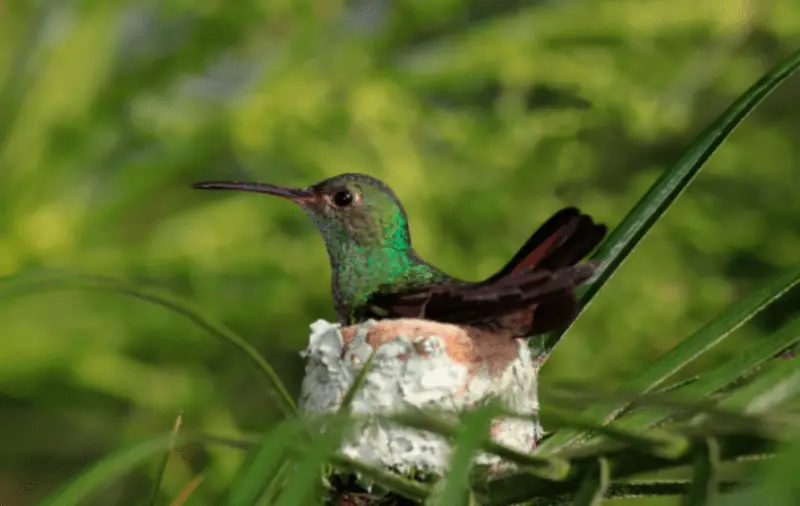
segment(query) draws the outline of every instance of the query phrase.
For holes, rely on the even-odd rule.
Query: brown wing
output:
[[[553,271],[576,264],[601,242],[606,232],[606,226],[599,224],[595,224],[592,217],[582,214],[578,208],[570,207],[558,211],[537,230],[503,268],[486,281],[496,280],[526,269],[537,268]],[[520,329],[525,335],[535,335],[545,333],[565,326],[575,318],[578,310],[578,303],[573,290],[566,290],[555,294],[543,301],[531,305],[508,319],[511,325]]]
[[[588,262],[551,272],[543,269],[527,270],[509,275],[500,279],[477,283],[466,283],[462,282],[442,285],[424,285],[394,293],[380,293],[373,296],[368,303],[366,317],[404,317],[423,318],[446,323],[471,324],[492,320],[524,310],[535,304],[544,303],[551,299],[562,300],[571,293],[574,288],[592,277],[597,265]]]

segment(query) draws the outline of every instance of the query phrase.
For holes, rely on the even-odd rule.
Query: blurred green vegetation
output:
[[[113,275],[171,289],[250,340],[297,392],[309,322],[333,318],[325,248],[302,212],[284,201],[251,195],[191,192],[187,185],[201,179],[241,179],[303,186],[340,172],[364,172],[385,179],[407,206],[416,248],[424,257],[457,276],[478,279],[500,267],[540,223],[561,206],[576,205],[612,227],[710,120],[773,64],[800,45],[800,3],[790,0],[676,0],[448,1],[336,0],[141,1],[4,2],[0,13],[0,276],[48,266]],[[281,416],[243,356],[167,310],[118,296],[80,291],[50,291],[2,300],[0,314],[0,505],[29,505],[114,448],[169,429],[181,409],[184,428],[226,435],[260,431]],[[744,122],[571,330],[542,373],[543,397],[550,385],[573,381],[611,390],[758,283],[800,259],[800,201],[798,194],[800,79],[791,78]],[[243,457],[238,451],[197,448],[184,449],[181,462],[170,461],[163,485],[165,497],[175,497],[195,475],[205,476],[191,504],[215,504]],[[762,338],[800,308],[796,290],[713,354],[686,369],[688,375],[736,353],[737,345]],[[102,493],[95,504],[144,504],[155,463]]]

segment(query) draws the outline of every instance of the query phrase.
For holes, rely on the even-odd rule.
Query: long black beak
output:
[[[253,192],[281,197],[297,203],[301,205],[312,204],[317,201],[317,197],[315,193],[307,189],[284,187],[268,184],[248,182],[220,181],[206,181],[193,184],[191,188],[198,189],[227,190]]]

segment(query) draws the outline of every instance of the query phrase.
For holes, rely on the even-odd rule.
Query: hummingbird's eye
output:
[[[338,207],[347,207],[353,202],[354,198],[352,193],[348,190],[341,190],[334,194],[333,199],[334,204]]]

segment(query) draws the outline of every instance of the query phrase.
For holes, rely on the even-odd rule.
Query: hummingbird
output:
[[[395,193],[379,179],[364,174],[347,173],[328,178],[304,189],[251,182],[223,181],[204,181],[191,185],[196,189],[247,191],[284,198],[297,204],[308,213],[324,239],[332,271],[332,296],[339,323],[344,327],[372,319],[395,318],[417,318],[468,327],[500,331],[511,338],[521,338],[544,333],[567,326],[577,315],[578,305],[573,289],[593,278],[598,262],[579,262],[605,237],[606,227],[574,207],[567,207],[557,212],[537,230],[503,268],[483,281],[473,282],[455,278],[421,258],[413,249],[406,211]]]

